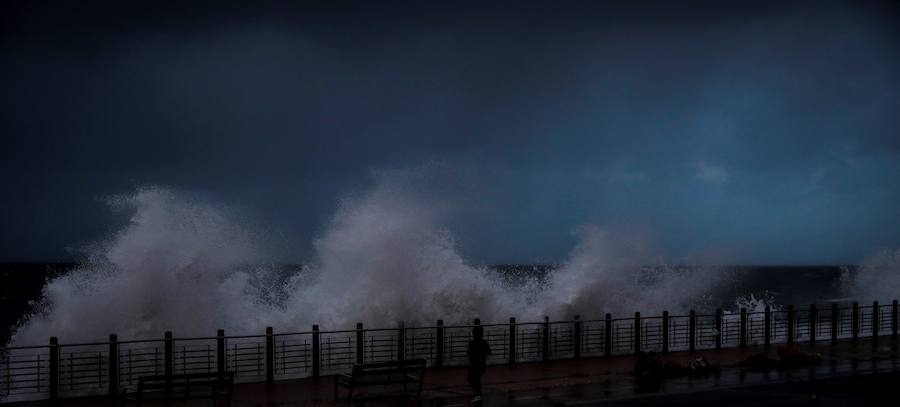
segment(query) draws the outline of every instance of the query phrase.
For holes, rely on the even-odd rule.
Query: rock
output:
[[[742,366],[753,369],[770,369],[778,367],[779,361],[773,358],[769,358],[767,354],[763,353],[759,353],[750,356],[741,363]]]
[[[780,360],[780,367],[788,368],[793,367],[816,365],[822,362],[821,354],[815,353],[803,352],[796,348],[790,347],[782,347],[777,350]]]
[[[688,366],[688,370],[691,375],[696,376],[703,376],[711,374],[716,374],[720,372],[720,367],[709,362],[701,356],[691,361]]]
[[[675,362],[669,361],[664,361],[656,354],[652,352],[638,353],[633,373],[635,377],[635,383],[639,392],[650,392],[657,391],[665,378],[682,376],[688,374],[687,368]]]
[[[641,352],[638,353],[633,374],[638,377],[648,375],[661,376],[661,372],[664,364],[654,352]]]
[[[668,377],[676,377],[685,375],[689,373],[689,368],[677,362],[671,361],[665,361],[662,367],[663,376]]]

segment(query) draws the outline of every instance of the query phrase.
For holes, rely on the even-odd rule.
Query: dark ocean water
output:
[[[708,301],[713,307],[733,309],[736,298],[750,294],[769,297],[779,304],[805,306],[811,303],[825,303],[831,301],[843,301],[842,275],[854,269],[848,266],[724,266],[716,268],[726,276],[710,294]],[[33,308],[33,303],[41,301],[43,288],[47,281],[65,273],[77,265],[69,263],[0,263],[0,327],[0,343],[6,343],[17,322]],[[490,267],[511,284],[517,284],[529,279],[542,279],[554,271],[554,267],[545,265],[499,265]]]

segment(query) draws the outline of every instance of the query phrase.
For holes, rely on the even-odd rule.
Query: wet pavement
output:
[[[745,385],[677,393],[665,393],[658,395],[611,400],[591,400],[565,403],[564,405],[596,405],[622,407],[655,406],[659,405],[700,407],[709,406],[748,406],[761,407],[806,406],[822,407],[835,406],[849,407],[858,406],[896,406],[900,397],[900,387],[896,386],[900,378],[900,372],[890,372],[851,376],[843,376],[757,385]]]

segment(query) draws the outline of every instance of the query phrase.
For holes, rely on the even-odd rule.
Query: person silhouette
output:
[[[475,403],[482,401],[482,390],[481,377],[485,370],[487,356],[491,354],[490,346],[483,338],[483,329],[480,325],[476,325],[472,331],[473,338],[469,343],[467,354],[469,360],[468,375],[468,382],[472,389],[475,396],[471,402]]]

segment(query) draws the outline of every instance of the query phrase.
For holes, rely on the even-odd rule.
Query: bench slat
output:
[[[351,375],[340,375],[335,378],[334,387],[335,399],[337,399],[338,386],[349,387],[348,401],[352,396],[354,387],[363,386],[382,385],[400,383],[404,384],[404,396],[406,392],[406,384],[418,384],[417,395],[421,392],[421,387],[427,362],[423,359],[412,359],[401,362],[397,361],[381,362],[365,364],[354,364]]]
[[[160,400],[192,399],[207,398],[214,401],[220,397],[230,400],[234,378],[234,372],[226,372],[220,377],[219,373],[197,373],[177,374],[169,376],[143,376],[139,378],[137,388],[134,392],[130,393],[125,389],[122,395],[124,401],[133,401],[140,405],[143,401]]]

